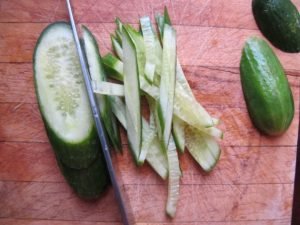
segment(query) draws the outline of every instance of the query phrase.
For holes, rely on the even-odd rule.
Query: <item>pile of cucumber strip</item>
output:
[[[83,28],[83,38],[87,60],[92,78],[94,82],[94,91],[99,97],[108,95],[112,111],[121,124],[127,131],[128,140],[131,152],[137,165],[143,165],[146,160],[162,179],[168,179],[168,195],[166,207],[166,213],[171,217],[175,216],[177,203],[179,198],[179,186],[181,174],[177,150],[182,154],[186,147],[192,156],[199,164],[203,170],[209,172],[214,168],[220,156],[221,151],[217,140],[223,138],[223,132],[217,128],[219,120],[211,117],[196,99],[186,79],[176,53],[176,32],[171,23],[167,10],[165,8],[164,15],[157,14],[155,17],[159,35],[154,31],[149,17],[140,17],[140,32],[128,24],[124,24],[116,18],[116,33],[111,35],[112,45],[116,55],[108,54],[101,58],[99,54],[98,47],[94,37],[87,28]],[[149,118],[143,117],[141,109],[141,99],[145,99],[149,107]],[[109,78],[118,82],[109,82],[103,79],[99,79],[99,73],[103,73],[103,66]],[[111,135],[108,131],[108,136],[112,139]]]

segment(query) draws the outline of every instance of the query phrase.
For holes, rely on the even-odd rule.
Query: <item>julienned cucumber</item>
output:
[[[255,126],[262,132],[269,135],[279,135],[287,130],[294,116],[294,101],[288,81],[285,75],[281,64],[269,45],[263,40],[256,37],[253,37],[248,39],[243,50],[240,66],[241,77],[241,81],[245,98],[250,116]]]
[[[261,31],[269,40],[275,46],[284,51],[289,52],[300,52],[300,15],[297,9],[293,3],[289,0],[253,0],[252,5],[253,13],[257,24]]]
[[[105,189],[109,183],[109,178],[107,173],[105,172],[106,168],[104,161],[101,155],[99,154],[89,167],[81,169],[80,170],[71,168],[67,166],[57,158],[57,163],[61,170],[67,181],[77,194],[81,197],[87,199],[94,199],[100,196],[100,195]]]

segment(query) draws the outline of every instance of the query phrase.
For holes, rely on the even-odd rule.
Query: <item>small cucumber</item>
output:
[[[258,26],[261,31],[269,40],[273,45],[282,50],[288,52],[300,52],[300,15],[297,9],[293,3],[289,0],[252,0],[252,8],[255,19]]]
[[[240,64],[241,81],[248,110],[253,123],[254,123],[255,127],[263,133],[270,135],[279,135],[287,130],[294,116],[294,103],[292,93],[288,81],[281,64],[271,48],[266,41],[256,37],[250,37],[247,41],[244,47]]]
[[[44,29],[37,42],[33,58],[34,74],[36,93],[40,109],[46,130],[50,141],[56,154],[64,164],[69,167],[77,169],[86,168],[94,161],[100,149],[99,142],[93,120],[85,88],[71,28],[69,24],[64,22],[58,22],[50,25]]]

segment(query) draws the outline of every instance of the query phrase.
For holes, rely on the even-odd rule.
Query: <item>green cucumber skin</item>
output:
[[[84,199],[88,199],[89,200],[98,198],[101,194],[107,187],[110,181],[107,173],[102,171],[106,171],[105,161],[101,155],[97,155],[95,160],[93,161],[89,167],[79,170],[70,168],[67,166],[57,157],[57,163],[60,169],[66,180],[73,189],[77,195]]]
[[[241,81],[244,95],[250,117],[256,128],[265,134],[275,136],[280,135],[286,131],[291,123],[294,115],[294,102],[291,90],[286,76],[285,75],[282,65],[267,42],[257,37],[253,37],[248,39],[243,50],[240,66]]]
[[[255,19],[258,26],[261,31],[272,44],[283,51],[293,53],[300,52],[300,15],[297,9],[293,3],[289,0],[252,0],[252,8]]]
[[[101,115],[102,119],[106,132],[111,144],[115,150],[120,151],[121,153],[122,150],[120,134],[116,119],[113,114],[112,111],[110,96],[102,96],[102,97],[104,104],[100,105],[104,108],[101,108]],[[99,48],[95,37],[92,33],[86,26],[82,26],[83,30],[84,30],[88,33],[92,40],[95,48],[99,54],[98,55],[98,61],[102,70],[102,75],[101,80],[105,81],[108,79],[107,78],[99,51]]]
[[[65,22],[56,22],[47,26],[42,32],[39,38],[35,47],[33,58],[34,83],[38,103],[46,131],[50,142],[56,155],[62,160],[64,164],[71,168],[79,169],[83,168],[87,168],[94,160],[100,149],[100,143],[95,128],[90,129],[89,133],[85,139],[78,143],[71,143],[67,142],[57,135],[53,130],[48,122],[44,116],[44,112],[39,96],[36,79],[37,74],[35,69],[36,59],[36,52],[44,35],[45,35],[55,26],[64,26],[68,29],[71,29],[70,25]]]

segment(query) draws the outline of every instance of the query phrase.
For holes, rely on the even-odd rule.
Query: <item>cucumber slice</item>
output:
[[[186,145],[188,149],[188,150],[192,156],[199,164],[203,169],[204,171],[208,172],[212,170],[214,168],[220,157],[221,151],[219,146],[216,140],[212,137],[206,134],[191,126],[187,126],[185,131],[186,137]]]
[[[122,60],[123,58],[123,51],[122,47],[117,40],[115,36],[111,34],[111,38],[113,49],[116,54],[118,57],[118,58]]]
[[[146,152],[146,160],[149,164],[162,179],[166,179],[168,174],[168,165],[167,156],[166,154],[161,147],[160,143],[156,135],[152,139],[151,143],[149,139],[144,139],[143,142],[145,141],[148,143],[142,143],[142,145],[145,150],[141,150]],[[113,111],[116,116],[124,128],[127,129],[125,114],[126,114],[125,109],[125,105],[121,99],[120,97],[113,97],[112,105],[113,107]],[[147,136],[147,132],[144,129],[146,126],[146,130],[150,130],[151,134],[148,136],[152,136],[152,132],[156,130],[156,128],[151,126],[155,126],[155,124],[153,124],[153,119],[150,120],[152,121],[149,126],[148,123],[145,119],[143,119],[143,136]],[[141,153],[143,154],[140,154],[140,159],[142,159],[141,155],[145,155],[145,153]]]
[[[106,170],[106,164],[101,155],[97,155],[96,159],[92,162],[90,166],[79,170],[70,168],[67,166],[57,157],[57,163],[60,169],[66,180],[69,184],[74,190],[76,194],[85,199],[95,199],[99,197],[101,193],[105,190],[109,183],[109,174],[102,172]]]
[[[152,27],[150,18],[148,17],[142,17],[140,20],[141,29],[142,31],[145,45],[146,53],[146,57],[145,74],[148,79],[152,84],[155,79],[155,75],[160,75],[161,71],[161,65],[162,49],[160,44],[158,38],[154,32]]]
[[[131,148],[133,156],[135,160],[138,165],[140,164],[139,159],[140,152],[141,148],[142,136],[142,124],[140,96],[139,71],[138,59],[139,57],[138,51],[136,51],[136,43],[131,37],[128,31],[127,27],[124,26],[122,30],[122,39],[124,55],[123,59],[124,65],[124,84],[126,108],[126,113],[127,131],[129,144]]]
[[[34,67],[34,77],[37,97],[44,124],[50,141],[57,156],[66,166],[78,169],[83,168],[87,168],[95,159],[100,147],[91,112],[85,88],[71,28],[70,25],[64,22],[58,22],[52,24],[45,28],[39,38],[35,49],[33,61]]]
[[[82,26],[82,30],[84,47],[85,52],[87,61],[89,68],[91,78],[93,82],[97,89],[105,88],[103,85],[107,78],[103,67],[101,61],[101,57],[100,57],[98,45],[95,38],[91,32],[90,32],[86,26]],[[97,95],[97,100],[100,107],[100,112],[102,120],[104,124],[105,129],[112,145],[115,150],[121,151],[121,144],[119,131],[117,126],[115,117],[111,116],[112,112],[111,107],[109,96]],[[109,91],[108,88],[106,88],[106,91]]]
[[[124,103],[120,97],[112,96],[111,100],[112,106],[112,110],[114,114],[124,128],[127,129],[126,114],[125,104]]]
[[[111,54],[109,53],[102,57],[102,64],[104,65],[105,71],[106,71],[108,76],[113,79],[124,82],[123,81],[123,62],[118,59],[114,56]]]
[[[182,153],[184,153],[185,145],[185,123],[175,115],[173,115],[173,135],[176,146],[178,150]]]
[[[121,96],[124,96],[124,86],[122,85],[109,82],[105,82],[103,81],[96,84],[94,89],[94,93],[101,95]]]
[[[158,109],[158,113],[160,124],[159,138],[163,141],[165,148],[167,148],[171,133],[173,110],[174,99],[175,85],[176,59],[176,33],[174,29],[168,25],[164,26],[163,48],[162,67],[162,71],[160,85],[160,91]]]
[[[175,143],[172,136],[171,136],[168,147],[167,155],[169,172],[168,181],[168,194],[166,208],[166,214],[173,218],[175,216],[177,203],[179,199],[179,188],[181,173],[178,156],[177,153]]]

